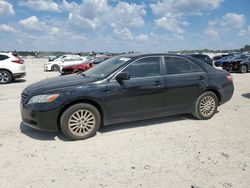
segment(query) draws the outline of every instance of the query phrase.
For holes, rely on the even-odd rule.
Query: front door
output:
[[[130,119],[140,119],[144,117],[147,117],[156,113],[161,113],[164,109],[164,76],[162,75],[160,57],[147,57],[136,61],[132,63],[122,71],[128,73],[131,78],[120,83],[119,83],[114,79],[111,80],[108,85],[108,92],[107,94],[109,102],[107,106],[108,111],[108,115],[110,119],[117,120],[121,122]]]

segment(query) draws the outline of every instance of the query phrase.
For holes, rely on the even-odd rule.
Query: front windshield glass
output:
[[[106,60],[90,69],[85,72],[84,73],[85,76],[89,77],[93,77],[104,78],[111,74],[113,72],[118,68],[124,64],[126,62],[130,60],[130,58],[120,57],[113,57],[113,58]]]
[[[223,57],[219,60],[226,60],[231,59],[235,56],[226,56],[224,57]]]

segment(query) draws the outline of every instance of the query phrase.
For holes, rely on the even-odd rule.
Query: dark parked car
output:
[[[224,69],[228,71],[244,73],[248,72],[250,69],[250,56],[241,55],[237,57],[236,57],[229,61],[225,61],[222,66],[223,68]]]
[[[90,69],[83,74],[63,76],[44,80],[27,87],[21,94],[21,114],[23,123],[36,129],[51,131],[56,131],[60,130],[68,137],[72,139],[85,139],[94,135],[101,125],[106,125],[124,122],[184,113],[192,113],[196,118],[205,120],[213,117],[217,110],[217,106],[222,104],[230,100],[233,94],[234,89],[232,77],[229,73],[223,70],[218,70],[203,62],[189,56],[161,54],[132,54],[114,57]]]
[[[190,56],[191,56],[208,64],[212,66],[213,66],[213,61],[208,55],[200,54],[190,54]]]
[[[224,56],[219,59],[214,61],[214,66],[217,67],[222,67],[224,62],[227,61],[228,61],[234,58],[234,55],[226,55],[228,56]]]
[[[229,54],[220,54],[222,55],[217,55],[212,58],[213,62],[214,61],[221,59],[221,58],[229,56]]]

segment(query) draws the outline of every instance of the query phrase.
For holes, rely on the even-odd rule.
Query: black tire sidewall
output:
[[[77,70],[76,73],[79,74],[83,73],[83,71],[81,70]]]
[[[6,73],[7,74],[9,79],[8,78],[7,82],[1,83],[0,84],[6,84],[10,83],[13,79],[12,74],[8,71],[4,70],[0,70],[1,73]]]
[[[240,68],[240,73],[244,74],[245,73],[246,73],[248,68],[247,67],[246,65],[241,65]],[[246,69],[246,71],[244,71],[246,72],[242,71],[242,67],[245,67]]]
[[[197,119],[205,120],[209,119],[213,117],[217,110],[218,104],[218,99],[215,93],[211,92],[207,91],[209,92],[206,92],[199,96],[199,97],[196,102],[195,107],[195,113],[194,111],[195,117],[199,118]],[[203,98],[207,96],[210,96],[214,98],[215,102],[215,108],[213,113],[209,116],[203,116],[200,111],[200,104]]]
[[[78,103],[80,104],[76,104],[68,108],[62,115],[60,119],[60,125],[62,133],[69,138],[73,140],[83,140],[91,137],[95,135],[99,128],[101,123],[101,118],[100,113],[93,105],[85,103]],[[82,136],[78,136],[73,134],[69,129],[68,125],[68,121],[71,115],[75,112],[82,109],[85,109],[90,111],[94,114],[96,122],[96,124],[94,128],[89,134]]]
[[[59,71],[60,70],[60,66],[55,64],[53,64],[51,68],[52,71]]]

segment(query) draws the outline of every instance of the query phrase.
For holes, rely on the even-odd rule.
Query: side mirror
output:
[[[119,83],[124,81],[125,80],[129,80],[130,79],[130,75],[129,77],[128,73],[124,72],[119,73],[116,77],[116,79]]]

